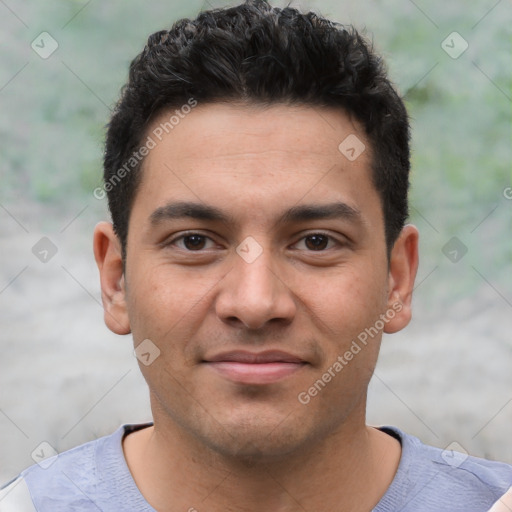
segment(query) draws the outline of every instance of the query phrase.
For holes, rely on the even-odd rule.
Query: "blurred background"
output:
[[[97,221],[108,218],[105,201],[94,198],[92,190],[101,185],[103,129],[127,75],[129,62],[143,47],[149,34],[172,25],[180,17],[195,17],[200,10],[237,4],[207,0],[145,2],[129,0],[48,0],[44,2],[0,0],[0,147],[0,481],[6,481],[34,462],[31,455],[44,440],[60,451],[114,431],[120,424],[151,420],[147,389],[134,358],[131,338],[116,336],[104,327],[98,275],[92,255],[92,232]],[[411,220],[421,233],[421,260],[414,298],[414,319],[403,332],[384,337],[380,360],[369,392],[368,419],[372,425],[395,425],[429,443],[512,463],[512,234],[511,129],[512,82],[511,49],[512,6],[509,0],[414,0],[320,0],[289,3],[365,31],[388,62],[390,74],[408,104],[413,130]],[[287,3],[278,1],[270,3],[283,8]]]

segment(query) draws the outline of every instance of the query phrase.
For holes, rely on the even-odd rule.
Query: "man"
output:
[[[113,223],[99,223],[94,234],[94,251],[100,274],[106,325],[117,334],[132,334],[139,365],[149,387],[154,423],[122,426],[115,433],[59,455],[45,465],[28,468],[5,489],[0,511],[14,510],[7,500],[25,500],[25,510],[48,511],[312,511],[486,511],[512,486],[512,466],[452,453],[450,457],[393,427],[370,428],[365,421],[367,388],[377,360],[382,332],[393,333],[407,326],[411,316],[411,298],[418,262],[418,231],[406,224],[409,163],[409,125],[404,105],[387,78],[381,61],[356,31],[290,8],[276,10],[261,0],[253,0],[237,7],[200,13],[196,20],[180,20],[170,30],[152,34],[143,52],[131,63],[129,80],[110,122],[106,141],[104,187],[94,193],[107,192]]]

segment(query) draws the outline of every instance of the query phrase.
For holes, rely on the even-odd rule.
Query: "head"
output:
[[[95,255],[100,269],[106,323],[115,333],[133,333],[134,343],[151,354],[139,365],[149,385],[155,424],[178,425],[193,438],[226,455],[285,454],[341,428],[356,428],[364,422],[366,389],[376,363],[382,332],[396,332],[410,320],[410,301],[417,265],[417,230],[406,225],[409,164],[409,125],[404,105],[386,76],[382,61],[357,31],[291,8],[278,9],[256,0],[232,8],[203,12],[194,20],[180,20],[170,29],[153,34],[142,52],[131,62],[129,79],[109,124],[105,152],[105,183],[113,224],[101,223],[95,231]],[[270,356],[278,350],[295,360],[281,378],[244,375],[222,366],[234,351]]]
[[[360,123],[372,152],[371,166],[373,183],[379,195],[385,223],[386,244],[389,252],[408,216],[407,194],[409,183],[409,126],[407,113],[403,103],[387,77],[383,61],[356,30],[319,17],[313,13],[303,14],[292,8],[273,8],[264,0],[251,0],[237,7],[203,12],[195,20],[185,19],[176,22],[170,30],[162,30],[151,35],[144,49],[131,63],[129,78],[110,122],[106,140],[104,163],[104,177],[114,228],[125,251],[131,210],[141,178],[145,150],[141,151],[149,135],[157,144],[161,135],[172,130],[194,105],[222,102],[241,102],[253,105],[294,104],[341,109]],[[164,112],[168,113],[160,130],[152,134],[154,122]]]

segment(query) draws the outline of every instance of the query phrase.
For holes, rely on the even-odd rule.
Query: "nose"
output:
[[[291,289],[287,285],[283,275],[280,274],[276,264],[272,265],[272,256],[270,250],[265,250],[255,261],[249,262],[235,253],[233,267],[222,281],[222,287],[217,297],[216,304],[216,312],[219,318],[232,325],[237,324],[242,324],[249,329],[260,329],[270,322],[280,321],[285,324],[291,323],[296,313],[296,306]]]

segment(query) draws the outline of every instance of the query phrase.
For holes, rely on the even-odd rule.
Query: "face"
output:
[[[201,443],[225,455],[286,454],[341,430],[348,432],[364,425],[366,392],[377,358],[382,331],[396,332],[409,322],[409,303],[417,262],[417,233],[411,225],[405,228],[387,261],[381,201],[371,181],[371,149],[360,126],[340,110],[278,105],[267,108],[217,104],[199,105],[157,143],[146,158],[130,219],[125,272],[123,276],[119,244],[108,224],[98,225],[95,236],[96,258],[100,268],[107,326],[121,334],[132,332],[135,346],[146,342],[146,361],[138,363],[150,389],[155,427],[179,429]],[[366,148],[357,158],[338,147],[348,136],[355,136]],[[156,120],[149,133],[169,116]]]

